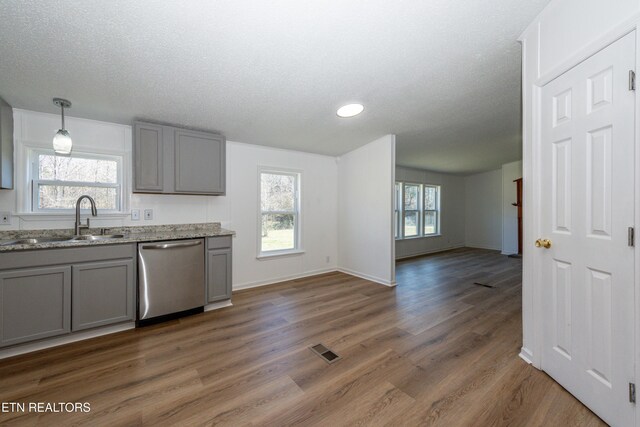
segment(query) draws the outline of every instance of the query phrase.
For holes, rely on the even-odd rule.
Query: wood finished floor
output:
[[[397,288],[389,288],[337,272],[236,293],[231,307],[142,329],[138,329],[0,361],[0,402],[90,402],[91,412],[83,414],[40,414],[0,413],[0,425],[125,425],[248,425],[378,425],[401,426],[424,425],[461,426],[597,426],[603,422],[546,375],[529,366],[517,356],[521,342],[521,262],[490,251],[463,249],[400,262],[397,267]],[[321,342],[341,355],[343,359],[329,366],[306,347]],[[476,286],[473,282],[488,284],[495,288]]]

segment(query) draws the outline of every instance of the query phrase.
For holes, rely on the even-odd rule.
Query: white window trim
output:
[[[63,181],[43,180],[39,180],[37,160],[39,155],[43,154],[50,155],[54,154],[53,149],[35,148],[27,148],[27,157],[28,161],[27,172],[28,187],[30,191],[30,196],[28,199],[28,211],[21,214],[42,215],[70,215],[75,214],[75,208],[65,209],[38,209],[39,200],[38,184],[53,184],[62,183]],[[74,151],[73,155],[78,157],[92,159],[107,159],[117,162],[118,174],[116,184],[80,182],[64,181],[65,185],[81,185],[106,188],[115,188],[117,195],[117,203],[118,209],[100,209],[100,213],[107,214],[125,215],[125,195],[127,191],[125,180],[124,166],[125,167],[124,155],[108,154],[90,152]],[[83,207],[83,211],[89,209]]]
[[[415,238],[422,237],[423,209],[422,210],[423,194],[423,185],[419,183],[407,182],[401,182],[402,192],[402,200],[400,205],[402,218],[401,219],[401,239],[410,239]],[[418,198],[417,209],[405,210],[404,199],[406,186],[418,186]],[[418,212],[418,221],[416,225],[416,234],[409,236],[405,236],[405,212]]]
[[[426,206],[423,206],[422,213],[422,218],[423,222],[422,227],[422,237],[440,236],[441,206],[441,186],[432,184],[423,184],[422,192],[423,202],[424,204],[424,195],[426,187],[431,187],[436,188],[436,198],[435,209],[426,209]],[[424,217],[425,217],[427,212],[436,212],[436,233],[427,233],[424,231],[425,225]]]
[[[395,238],[396,241],[405,240],[421,239],[426,238],[441,237],[441,198],[442,186],[438,184],[421,183],[400,181],[395,181],[400,184],[400,201],[395,204],[399,212],[399,224],[400,228],[398,234]],[[419,194],[418,207],[419,217],[418,232],[416,235],[408,236],[404,236],[405,228],[405,215],[404,202],[405,186],[408,185],[419,186]],[[437,192],[438,197],[436,203],[437,233],[425,234],[424,231],[424,217],[426,212],[435,211],[432,209],[424,209],[424,191],[425,187],[435,187],[439,190]],[[414,212],[417,210],[409,210],[409,212]]]
[[[302,246],[302,198],[303,188],[302,171],[298,170],[278,167],[258,166],[257,181],[257,206],[258,210],[256,236],[256,258],[260,260],[264,260],[304,254],[305,252]],[[262,216],[263,214],[261,200],[261,177],[262,173],[268,173],[294,176],[296,180],[295,206],[296,212],[286,211],[269,211],[268,213],[279,214],[277,213],[289,214],[293,213],[295,218],[294,221],[294,248],[284,250],[262,251],[262,241],[261,237],[262,233]]]

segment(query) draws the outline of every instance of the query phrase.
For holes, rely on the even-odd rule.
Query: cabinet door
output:
[[[75,331],[127,321],[134,320],[135,296],[135,288],[134,284],[135,276],[133,259],[127,260],[105,261],[73,265],[72,302],[73,311],[72,330]]]
[[[144,123],[136,123],[135,126],[133,156],[134,154],[134,192],[163,192],[163,126]]]
[[[225,141],[223,136],[178,129],[175,132],[175,192],[180,193],[211,194],[224,194],[225,190]]]
[[[0,99],[0,188],[5,189],[13,189],[13,161],[14,157],[13,152],[13,111],[10,105],[5,102],[4,100]]]
[[[230,248],[207,251],[207,299],[209,303],[231,298],[232,288],[232,252]]]
[[[6,271],[0,273],[0,347],[6,346],[48,337],[69,333],[71,313],[70,305],[71,283],[71,267],[66,265],[61,267],[49,267]]]

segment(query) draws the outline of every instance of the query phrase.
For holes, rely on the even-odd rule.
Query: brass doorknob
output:
[[[552,244],[551,240],[547,239],[537,239],[535,243],[535,246],[539,248],[542,247],[546,249],[548,249],[550,248]]]

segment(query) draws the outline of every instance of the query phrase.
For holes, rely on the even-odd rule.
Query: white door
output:
[[[540,238],[550,240],[550,247],[531,248],[539,257],[543,319],[543,335],[542,368],[565,388],[608,423],[615,426],[634,425],[634,405],[629,402],[629,384],[634,378],[634,249],[628,245],[628,228],[634,225],[634,136],[635,95],[629,88],[629,71],[635,69],[635,33],[631,33],[588,59],[542,88],[540,168]]]

